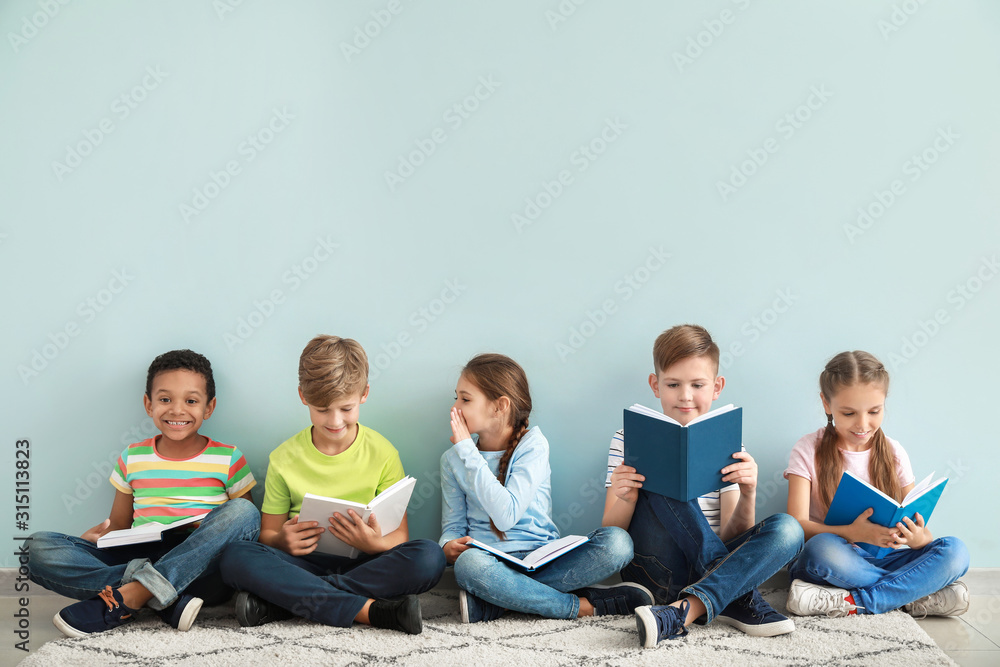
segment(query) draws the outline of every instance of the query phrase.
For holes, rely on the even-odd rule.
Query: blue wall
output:
[[[321,331],[357,338],[373,360],[372,392],[361,419],[396,443],[408,471],[422,481],[410,516],[413,535],[436,538],[439,528],[438,458],[449,443],[448,412],[459,367],[474,353],[501,350],[529,371],[538,423],[551,441],[555,511],[564,532],[584,532],[600,522],[606,449],[626,404],[655,402],[646,384],[654,336],[676,322],[701,322],[724,347],[725,400],[745,407],[745,442],[760,464],[760,515],[784,509],[787,487],[780,475],[795,439],[824,424],[816,380],[827,358],[844,349],[867,349],[884,359],[893,375],[885,430],[907,448],[919,477],[936,470],[953,478],[930,527],[967,540],[975,566],[1000,566],[1000,541],[982,525],[983,510],[996,508],[988,462],[995,458],[998,296],[1000,96],[993,82],[1000,59],[1000,6],[989,2],[633,2],[292,2],[107,3],[5,2],[0,8],[0,106],[2,110],[0,257],[4,309],[1,432],[8,514],[0,538],[18,535],[13,494],[16,439],[31,440],[29,529],[80,532],[106,517],[112,500],[107,464],[125,444],[151,435],[141,404],[145,367],[160,352],[186,346],[207,354],[216,368],[220,405],[204,432],[242,447],[262,481],[269,450],[308,423],[295,391],[297,356],[308,339]]]

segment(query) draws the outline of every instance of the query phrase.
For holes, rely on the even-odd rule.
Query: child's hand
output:
[[[468,536],[451,540],[445,543],[443,549],[446,559],[449,564],[454,564],[460,554],[472,547],[468,543],[473,539]]]
[[[449,440],[454,444],[471,437],[467,424],[461,410],[453,407],[451,410],[451,422],[452,436]]]
[[[102,536],[109,531],[110,525],[110,518],[103,521],[103,522],[89,529],[82,534],[81,538],[96,544],[97,540]]]
[[[311,553],[316,549],[320,535],[323,531],[318,522],[308,521],[301,524],[298,523],[298,515],[284,523],[277,538],[277,546],[284,551],[294,556],[305,555]]]
[[[748,452],[742,451],[733,454],[733,458],[737,459],[741,459],[741,462],[732,464],[723,468],[721,471],[723,475],[722,481],[729,483],[735,483],[739,485],[741,494],[746,495],[753,495],[757,484],[758,468],[756,462]]]
[[[637,472],[635,468],[621,464],[613,470],[611,479],[612,483],[611,488],[614,495],[618,498],[631,504],[635,504],[638,498],[638,492],[641,487],[645,477]]]
[[[373,554],[380,553],[386,550],[383,544],[381,529],[374,514],[370,515],[368,523],[364,523],[360,515],[350,508],[347,516],[335,512],[329,519],[330,526],[327,530],[344,542],[366,554]]]
[[[902,522],[896,524],[896,529],[893,534],[895,547],[906,545],[913,549],[918,549],[924,547],[931,541],[928,532],[925,528],[925,523],[923,517],[917,512],[915,522],[908,517],[904,517]]]
[[[869,517],[875,512],[872,508],[868,508],[858,516],[851,525],[848,539],[852,542],[864,542],[880,547],[896,548],[894,530],[869,521]]]

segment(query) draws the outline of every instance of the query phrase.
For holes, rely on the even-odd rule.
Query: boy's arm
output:
[[[89,529],[82,534],[81,538],[96,544],[98,538],[113,530],[117,530],[131,528],[133,520],[133,496],[116,489],[116,493],[109,518],[100,524]]]
[[[315,550],[319,540],[319,536],[323,531],[316,522],[310,522],[298,523],[298,516],[292,519],[288,519],[288,515],[261,513],[261,528],[258,541],[269,546],[280,549],[285,552],[295,556],[305,555]]]
[[[720,492],[720,527],[719,537],[724,542],[748,530],[754,525],[755,511],[754,505],[752,500],[748,503],[743,495],[735,490],[725,491]]]
[[[722,480],[727,484],[739,484],[739,499],[730,511],[727,519],[726,505],[722,505],[723,497],[732,493],[720,493],[720,539],[726,541],[752,528],[755,524],[756,489],[758,473],[757,464],[751,455],[744,450],[733,454],[733,458],[740,460],[736,463],[730,464],[722,469],[723,476]],[[727,504],[733,501],[727,500]]]
[[[615,526],[627,530],[630,524],[638,496],[638,492],[645,478],[632,467],[621,464],[615,468],[611,475],[612,485],[607,487],[604,514],[602,520],[602,527]]]

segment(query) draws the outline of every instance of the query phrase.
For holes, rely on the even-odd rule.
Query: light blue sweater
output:
[[[469,536],[505,552],[533,550],[560,536],[551,516],[551,483],[547,441],[537,426],[531,428],[522,438],[515,449],[508,467],[505,486],[499,482],[496,475],[502,451],[480,452],[471,438],[458,442],[441,456],[442,490],[443,494],[441,546],[453,539]],[[507,539],[502,541],[490,530],[490,518]]]

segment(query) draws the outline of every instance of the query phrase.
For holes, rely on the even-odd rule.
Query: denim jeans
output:
[[[627,533],[620,528],[604,527],[589,533],[590,541],[532,572],[526,572],[506,563],[485,550],[471,548],[461,553],[455,563],[454,569],[457,582],[460,587],[475,596],[509,610],[535,614],[548,618],[570,619],[579,615],[579,597],[570,592],[597,583],[618,572],[632,557],[632,543]],[[531,552],[520,551],[509,554],[519,558]]]
[[[74,599],[87,599],[95,596],[110,585],[114,588],[133,581],[141,583],[153,596],[147,606],[160,610],[173,603],[181,592],[200,597],[209,605],[225,602],[233,592],[222,583],[218,566],[221,553],[229,543],[241,540],[257,540],[261,515],[249,500],[239,498],[228,501],[212,510],[191,534],[178,531],[164,533],[163,541],[100,549],[93,543],[78,537],[52,532],[40,532],[33,535],[29,545],[29,579],[45,588]]]
[[[224,581],[237,590],[250,592],[299,616],[332,626],[349,627],[369,598],[381,599],[421,593],[433,588],[439,581],[446,563],[442,548],[430,540],[412,540],[379,554],[352,559],[315,552],[302,556],[293,556],[279,549],[257,542],[232,543],[223,554],[221,570]]]
[[[969,554],[963,542],[956,537],[937,538],[921,549],[897,549],[878,560],[862,549],[833,534],[824,533],[816,535],[806,542],[803,552],[790,568],[791,577],[822,585],[832,585],[850,591],[859,608],[858,613],[874,614],[890,611],[948,586],[966,573],[969,566]]]
[[[634,543],[635,557],[622,571],[623,579],[641,584],[649,588],[658,604],[667,604],[692,594],[704,603],[707,615],[696,622],[708,623],[732,601],[760,585],[795,557],[803,546],[803,533],[799,522],[787,514],[776,514],[758,523],[748,530],[724,543],[711,529],[696,499],[684,502],[641,490],[629,528]]]

